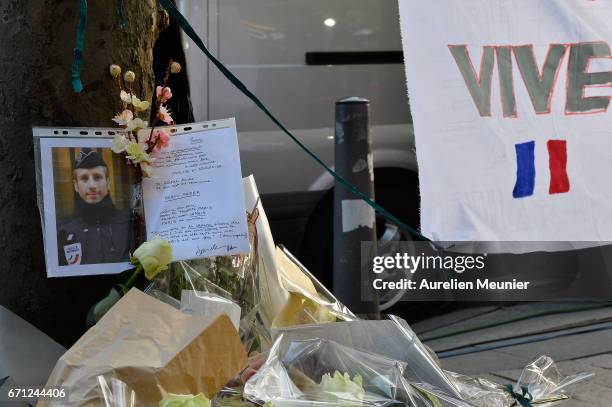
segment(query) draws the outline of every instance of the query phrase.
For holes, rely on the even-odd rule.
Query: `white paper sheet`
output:
[[[248,253],[249,245],[236,129],[234,118],[221,121],[199,123],[176,127],[178,131],[172,134],[169,148],[162,150],[155,163],[155,177],[143,179],[143,189],[147,235],[149,239],[155,235],[163,236],[172,244],[175,261],[223,255]]]
[[[241,310],[240,306],[232,301],[215,294],[201,291],[195,291],[191,289],[182,290],[181,295],[180,309],[183,313],[191,315],[208,316],[214,319],[225,313],[231,320],[237,331],[239,330],[239,326],[241,314]]]
[[[424,235],[439,241],[486,240],[495,241],[612,241],[612,142],[608,104],[612,95],[610,77],[612,62],[608,45],[612,39],[612,0],[446,0],[428,1],[399,0],[406,73],[418,155],[421,203],[421,227]],[[587,47],[600,43],[600,54],[593,58],[577,55],[578,46]],[[562,54],[559,62],[544,69],[545,61],[553,60],[555,48]],[[536,85],[527,86],[530,72]],[[592,87],[579,82],[588,77]],[[540,105],[534,96],[540,87]],[[587,76],[594,72],[602,72],[599,77]],[[548,92],[545,78],[553,85]],[[460,69],[461,57],[465,60],[464,69]],[[565,150],[565,160],[558,151]],[[598,95],[604,98],[587,99]]]

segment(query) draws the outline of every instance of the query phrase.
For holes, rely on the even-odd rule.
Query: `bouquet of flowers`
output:
[[[241,314],[239,325],[239,331],[241,338],[249,353],[260,350],[262,342],[270,342],[269,336],[259,317],[259,279],[258,256],[258,237],[255,223],[259,212],[255,209],[247,215],[249,230],[250,252],[245,255],[219,256],[173,263],[168,271],[161,274],[151,282],[145,290],[148,294],[180,309],[182,300],[186,292],[190,293],[193,297],[202,299],[216,296],[234,303],[240,308]]]
[[[563,375],[550,357],[543,356],[526,366],[516,384],[504,386],[481,378],[472,378],[443,370],[435,359],[427,351],[405,321],[395,317],[388,321],[357,321],[297,327],[282,333],[276,340],[261,368],[244,385],[243,395],[246,399],[259,404],[269,402],[277,406],[310,406],[329,407],[360,406],[381,407],[394,406],[417,407],[515,407],[519,405],[549,404],[569,398],[566,392],[569,386],[589,378],[592,374],[582,373],[570,376]]]

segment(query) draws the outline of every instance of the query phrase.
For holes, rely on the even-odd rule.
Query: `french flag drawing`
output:
[[[536,174],[535,163],[535,140],[526,142],[515,144],[516,159],[517,165],[516,180],[513,192],[514,199],[528,197],[534,194]],[[549,195],[569,192],[570,188],[569,178],[567,172],[567,145],[566,140],[547,140],[547,147],[549,162],[550,179],[549,188]]]

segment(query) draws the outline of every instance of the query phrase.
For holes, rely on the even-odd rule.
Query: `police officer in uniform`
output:
[[[132,223],[130,213],[116,208],[109,194],[109,186],[108,167],[99,153],[90,149],[82,149],[75,161],[73,167],[73,183],[76,194],[75,199],[75,210],[72,215],[58,223],[58,247],[59,265],[94,264],[124,262],[129,260],[129,255],[132,243]]]

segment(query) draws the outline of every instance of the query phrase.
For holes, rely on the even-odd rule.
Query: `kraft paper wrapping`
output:
[[[212,321],[211,317],[186,315],[172,307],[133,288],[94,326],[81,337],[58,361],[48,381],[46,386],[64,386],[69,394],[69,401],[53,402],[39,402],[37,406],[103,406],[97,382],[97,376],[114,377],[124,382],[136,393],[136,406],[156,406],[166,393],[197,394],[201,392],[211,397],[246,366],[246,353],[232,322],[225,314]]]

